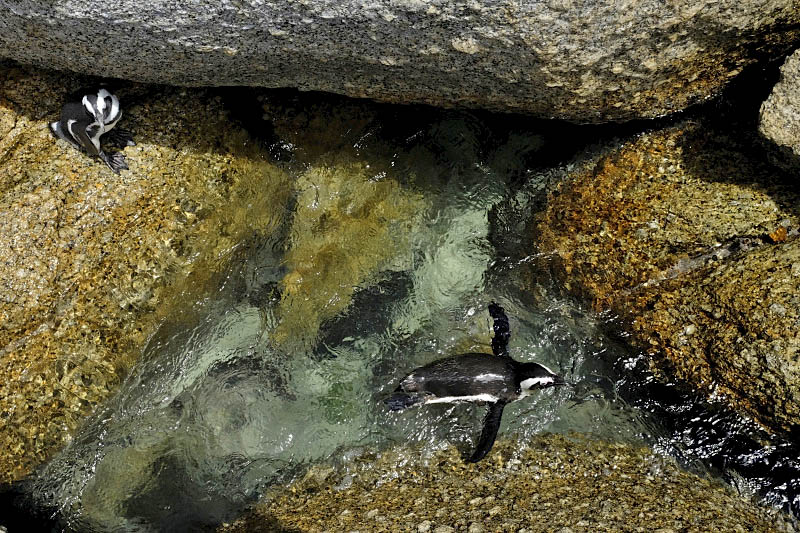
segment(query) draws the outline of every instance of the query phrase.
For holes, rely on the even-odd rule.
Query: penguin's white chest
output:
[[[423,402],[427,404],[450,403],[473,402],[486,402],[493,403],[499,401],[498,397],[488,393],[482,393],[480,394],[456,396],[432,397]]]

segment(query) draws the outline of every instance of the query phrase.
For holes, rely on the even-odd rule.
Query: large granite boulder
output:
[[[800,51],[795,51],[785,62],[781,69],[781,77],[768,98],[761,106],[759,130],[766,137],[778,145],[791,150],[795,157],[800,155]]]
[[[735,407],[773,429],[796,430],[800,425],[800,255],[798,197],[793,177],[764,162],[753,134],[692,122],[643,135],[605,153],[569,175],[540,216],[534,233],[549,266],[571,291],[591,301],[599,309],[610,309],[627,319],[635,341],[667,364],[669,376],[676,375],[707,392],[726,397]]]
[[[365,531],[471,532],[506,531],[522,532],[675,531],[714,531],[789,532],[795,530],[788,519],[776,510],[761,508],[726,487],[680,469],[673,460],[656,455],[652,450],[576,436],[539,435],[521,451],[509,440],[500,440],[488,458],[475,465],[465,464],[454,447],[420,459],[417,452],[395,448],[376,457],[367,454],[348,465],[345,472],[317,465],[302,479],[274,492],[240,519],[219,529],[220,533],[258,532]]]
[[[52,136],[46,123],[57,116],[66,94],[91,81],[85,78],[25,69],[0,62],[0,345],[0,483],[19,479],[65,443],[81,420],[112,393],[160,321],[176,311],[177,294],[182,293],[181,302],[191,302],[195,290],[201,293],[238,244],[251,235],[271,232],[288,196],[287,176],[268,162],[262,148],[230,120],[219,98],[198,89],[189,97],[185,90],[128,85],[118,91],[125,112],[119,125],[132,130],[138,146],[125,148],[130,169],[118,175]]]
[[[793,0],[712,0],[579,2],[573,0],[431,1],[350,0],[217,2],[210,0],[183,2],[120,0],[115,2],[30,0],[4,9],[0,22],[0,57],[87,74],[178,85],[247,85],[321,90],[391,102],[419,102],[442,106],[468,106],[592,122],[660,116],[715,95],[735,75],[757,59],[784,54],[797,39],[800,10]]]

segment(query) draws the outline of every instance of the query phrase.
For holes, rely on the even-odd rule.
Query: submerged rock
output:
[[[70,0],[63,2],[32,1],[7,9],[0,21],[0,56],[29,63],[88,74],[178,85],[243,85],[321,90],[391,102],[476,107],[593,122],[657,116],[683,109],[718,92],[728,80],[757,59],[784,54],[796,40],[800,11],[792,0],[599,2],[575,2],[571,0],[421,2],[416,0],[363,2],[351,0],[229,2],[199,1],[178,6],[160,1],[119,0],[115,3]]]
[[[51,135],[46,123],[57,116],[66,94],[93,80],[0,64],[0,288],[0,368],[5,379],[0,391],[0,481],[7,482],[23,477],[69,439],[73,428],[114,390],[161,319],[175,310],[172,295],[184,292],[186,302],[218,270],[241,240],[255,233],[270,233],[277,222],[274,213],[283,211],[287,195],[286,176],[267,162],[262,152],[243,130],[231,124],[219,99],[205,92],[124,84],[118,91],[124,113],[120,124],[132,131],[138,146],[125,149],[130,170],[117,175]]]
[[[670,364],[677,376],[708,392],[719,392],[740,410],[775,430],[792,430],[800,425],[800,340],[797,336],[800,312],[800,254],[798,200],[792,177],[765,163],[754,151],[758,145],[752,136],[735,129],[725,132],[701,123],[685,123],[676,127],[645,134],[605,154],[568,176],[538,219],[534,233],[549,266],[571,291],[588,299],[599,309],[611,309],[630,321],[635,341]]]
[[[793,152],[795,156],[800,156],[800,51],[797,51],[786,60],[781,69],[781,80],[776,84],[767,100],[761,105],[759,130],[766,137],[780,146],[786,147]]]
[[[298,175],[293,184],[294,210],[288,225],[285,262],[286,271],[280,283],[280,300],[276,312],[279,322],[269,336],[277,349],[297,353],[314,347],[321,324],[347,310],[357,290],[366,288],[378,281],[382,271],[406,264],[408,240],[429,204],[404,175],[393,170],[387,163],[391,158],[391,148],[370,133],[379,121],[372,107],[338,98],[317,102],[306,99],[273,99],[260,95],[265,114],[280,141],[291,146],[292,167]]]
[[[393,450],[376,457],[365,456],[339,470],[316,466],[302,479],[272,494],[235,523],[221,527],[220,532],[293,531],[516,531],[539,532],[564,531],[744,531],[759,532],[794,531],[793,527],[778,511],[761,508],[718,483],[680,469],[673,460],[656,455],[650,449],[608,443],[581,436],[540,435],[525,450],[515,451],[515,444],[500,440],[488,459],[473,465],[465,464],[453,447],[423,459],[408,450]]]
[[[314,345],[319,327],[324,321],[334,317],[348,307],[357,288],[373,282],[377,273],[388,266],[407,250],[406,242],[413,221],[425,206],[421,195],[405,190],[394,179],[377,176],[365,162],[330,161],[311,168],[299,176],[295,183],[297,202],[291,225],[286,264],[288,271],[281,282],[281,300],[278,310],[281,321],[272,333],[272,339],[283,349],[289,344],[299,344],[308,348]]]

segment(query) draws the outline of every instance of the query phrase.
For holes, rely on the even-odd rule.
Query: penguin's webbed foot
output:
[[[119,174],[121,170],[126,170],[129,168],[127,165],[124,154],[120,152],[116,152],[111,154],[107,154],[104,152],[100,152],[99,156],[113,172]]]
[[[121,148],[128,146],[135,146],[136,144],[130,131],[122,128],[114,128],[103,135],[103,140],[108,142],[112,145]]]

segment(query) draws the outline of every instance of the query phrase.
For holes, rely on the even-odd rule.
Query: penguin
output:
[[[118,98],[104,87],[82,90],[74,94],[62,107],[60,120],[50,123],[49,127],[55,136],[68,142],[77,149],[84,151],[93,157],[98,157],[115,173],[128,168],[124,155],[119,152],[108,154],[100,148],[100,137],[106,134],[105,138],[118,147],[135,146],[131,133],[121,129],[111,132],[121,117],[122,113]]]
[[[383,401],[392,412],[418,405],[442,403],[472,402],[489,406],[483,421],[483,428],[475,449],[467,461],[475,464],[486,456],[493,446],[499,429],[504,408],[508,403],[522,399],[538,390],[554,386],[568,384],[564,379],[543,365],[534,362],[520,363],[509,356],[507,347],[510,336],[508,319],[502,307],[493,302],[488,307],[493,320],[494,337],[492,343],[493,355],[484,353],[466,353],[445,358],[416,369],[402,379],[392,395]]]

